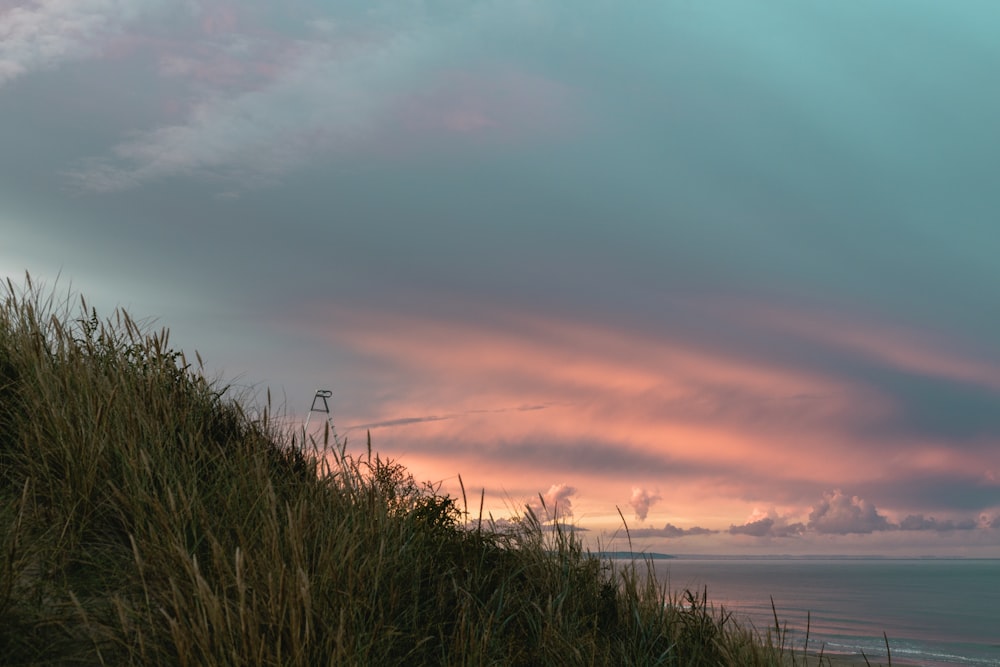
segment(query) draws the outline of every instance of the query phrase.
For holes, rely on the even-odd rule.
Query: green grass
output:
[[[617,566],[590,556],[570,530],[545,531],[530,514],[512,531],[469,517],[465,503],[416,482],[402,467],[371,453],[354,459],[332,442],[333,459],[314,456],[263,407],[258,417],[184,357],[170,348],[166,331],[148,332],[120,310],[104,321],[81,300],[48,298],[28,280],[24,288],[5,284],[0,307],[0,651],[4,664],[339,665],[781,665],[796,662],[779,628],[761,635],[741,626],[698,593],[670,594],[651,574],[651,563],[635,562]]]

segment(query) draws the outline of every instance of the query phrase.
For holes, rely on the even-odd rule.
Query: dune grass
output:
[[[355,459],[331,441],[333,456],[317,456],[263,407],[255,414],[171,347],[166,331],[149,332],[120,310],[104,321],[81,299],[48,297],[28,280],[24,288],[5,283],[0,310],[0,651],[4,664],[335,665],[780,665],[805,662],[786,647],[780,628],[760,634],[740,625],[698,593],[671,594],[651,575],[651,563],[605,563],[588,553],[571,530],[545,530],[530,513],[511,530],[469,516],[465,504],[415,480],[400,466],[371,453]]]

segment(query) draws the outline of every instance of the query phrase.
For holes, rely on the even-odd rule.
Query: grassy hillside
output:
[[[788,651],[714,613],[703,596],[691,594],[673,600],[646,575],[643,562],[617,568],[585,553],[571,531],[543,531],[529,515],[515,532],[473,528],[463,504],[413,480],[402,467],[373,455],[327,459],[306,454],[293,433],[283,432],[264,409],[258,418],[169,346],[166,332],[146,332],[122,311],[103,321],[81,301],[54,301],[29,284],[21,289],[7,282],[0,307],[0,654],[5,664],[352,665],[772,665],[787,663]]]

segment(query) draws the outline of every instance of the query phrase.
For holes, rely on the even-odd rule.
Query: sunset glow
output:
[[[455,497],[465,491],[471,511],[515,519],[545,497],[595,545],[620,540],[626,523],[638,547],[666,553],[995,555],[1000,547],[1000,355],[998,174],[1000,98],[994,87],[1000,5],[978,2],[912,8],[899,3],[665,2],[627,7],[588,0],[570,3],[314,3],[13,0],[0,5],[0,273],[18,284],[27,270],[37,282],[80,293],[105,314],[118,305],[173,331],[171,341],[236,392],[253,397],[301,425],[316,389],[330,389],[333,425],[355,453],[372,446]]]

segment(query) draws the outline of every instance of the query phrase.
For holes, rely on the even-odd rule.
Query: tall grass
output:
[[[712,607],[703,593],[672,596],[640,562],[618,566],[589,556],[571,530],[545,531],[530,512],[513,531],[469,519],[466,506],[414,480],[401,466],[370,453],[355,459],[334,446],[335,458],[316,456],[264,408],[257,418],[181,354],[170,348],[167,331],[149,332],[121,310],[102,320],[84,302],[47,296],[29,281],[23,288],[6,282],[0,314],[0,651],[4,664],[350,665],[790,665],[783,638],[751,632]]]

